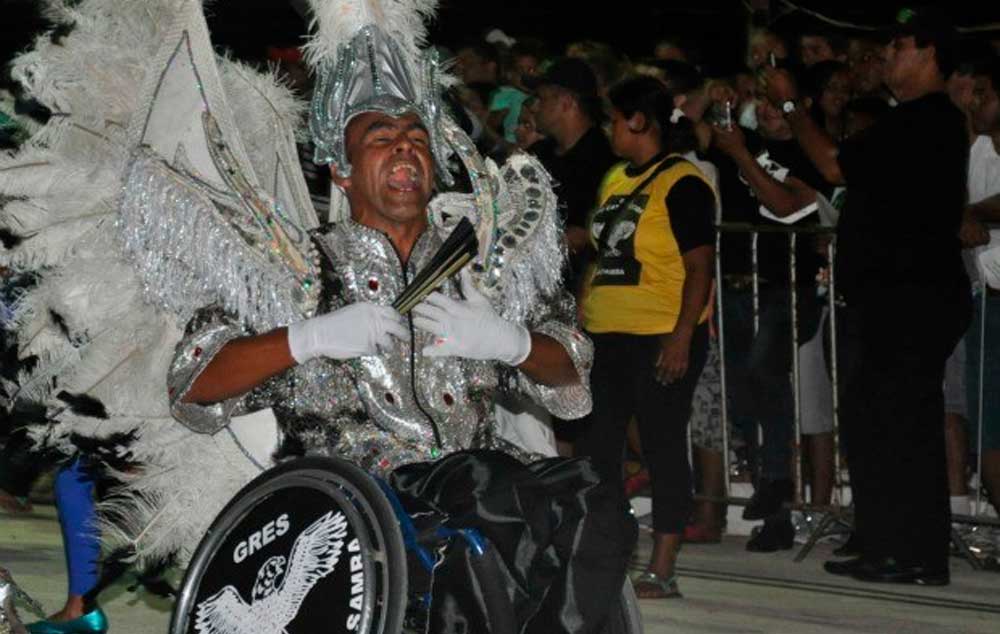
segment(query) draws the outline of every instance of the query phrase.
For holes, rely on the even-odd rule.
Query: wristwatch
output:
[[[781,108],[785,115],[789,115],[796,111],[797,107],[795,101],[791,100],[787,100],[782,103]]]

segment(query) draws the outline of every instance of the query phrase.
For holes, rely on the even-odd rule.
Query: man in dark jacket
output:
[[[904,11],[886,51],[885,83],[900,104],[869,129],[837,148],[802,109],[791,77],[779,71],[768,72],[768,97],[785,112],[801,145],[828,181],[848,186],[847,204],[838,229],[837,283],[847,304],[841,334],[847,345],[842,422],[852,481],[860,558],[826,563],[826,571],[863,580],[938,585],[949,584],[950,513],[943,429],[943,376],[945,361],[968,326],[971,313],[971,295],[957,236],[965,200],[968,145],[964,119],[945,94],[945,79],[953,71],[956,34],[942,17],[926,12]]]

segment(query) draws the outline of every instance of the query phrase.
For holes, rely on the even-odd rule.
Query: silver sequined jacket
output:
[[[183,403],[183,398],[201,372],[228,341],[251,333],[219,310],[210,308],[201,311],[189,324],[186,336],[178,346],[168,380],[173,416],[184,425],[197,432],[214,433],[224,428],[231,417],[272,406],[284,436],[300,444],[306,452],[339,455],[374,473],[385,473],[403,464],[431,459],[457,450],[471,448],[498,448],[518,453],[494,434],[494,399],[499,390],[513,390],[528,396],[562,419],[580,418],[590,412],[589,374],[593,353],[591,341],[576,328],[573,301],[567,294],[532,307],[526,325],[529,330],[552,337],[565,347],[581,377],[581,385],[553,388],[537,384],[521,372],[501,363],[452,358],[425,358],[419,352],[433,337],[411,326],[411,342],[395,342],[393,348],[380,355],[342,361],[319,358],[289,370],[242,397],[207,406]],[[328,312],[360,300],[389,306],[425,262],[429,261],[443,240],[429,229],[417,241],[405,268],[385,234],[349,220],[337,223],[315,237],[323,255],[323,291],[320,312]],[[441,290],[453,297],[459,296],[454,283]]]

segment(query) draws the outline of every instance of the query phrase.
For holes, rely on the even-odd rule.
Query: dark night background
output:
[[[575,2],[560,0],[443,0],[437,21],[431,27],[431,41],[452,47],[493,27],[500,27],[509,34],[544,38],[556,51],[572,40],[595,39],[606,41],[634,58],[648,54],[655,39],[672,37],[700,49],[709,68],[724,69],[739,63],[743,49],[743,35],[749,14],[742,0],[681,0],[653,2]],[[217,44],[248,60],[261,60],[267,44],[294,45],[302,40],[306,25],[286,0],[214,0],[208,8],[209,24]],[[37,10],[38,0],[0,0],[0,60],[5,61],[30,43],[32,35],[44,26]],[[906,3],[841,0],[797,3],[836,19],[872,25],[890,23],[898,8]],[[1000,22],[1000,2],[953,1],[946,4],[961,27]]]

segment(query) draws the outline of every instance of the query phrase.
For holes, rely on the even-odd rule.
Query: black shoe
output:
[[[773,522],[766,522],[760,529],[756,530],[746,545],[746,550],[750,552],[775,552],[781,550],[790,550],[794,544],[795,529],[789,520]]]
[[[862,554],[860,540],[854,532],[851,532],[846,542],[833,550],[833,555],[839,557],[858,557]]]
[[[950,575],[947,564],[943,567],[932,567],[921,565],[903,565],[890,557],[871,562],[865,562],[850,574],[856,580],[872,582],[913,584],[931,586],[942,586],[950,584]]]
[[[778,480],[776,481],[764,481],[756,489],[748,504],[744,509],[742,516],[743,520],[759,520],[775,515],[782,507],[784,503],[792,501],[794,494],[794,483],[790,480]]]
[[[865,563],[863,558],[859,556],[852,559],[841,561],[828,561],[824,562],[823,567],[825,571],[831,574],[842,576],[847,576],[851,575],[857,570],[861,568]]]

